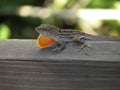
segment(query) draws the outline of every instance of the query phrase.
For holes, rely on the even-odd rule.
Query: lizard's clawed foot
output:
[[[59,53],[60,53],[61,49],[59,47],[55,47],[57,48],[52,49],[52,52],[56,54]]]
[[[56,54],[61,52],[65,47],[65,42],[63,41],[59,41],[58,40],[57,45],[52,51],[54,51],[52,52]]]
[[[60,46],[58,47],[59,46],[55,47],[53,50],[52,48],[52,52],[56,54],[61,52],[65,47],[66,46]]]
[[[78,52],[81,52],[83,49],[87,47],[88,48],[92,48],[85,44],[82,44],[79,49]]]
[[[79,49],[78,52],[81,52],[87,45],[86,44],[82,44]]]

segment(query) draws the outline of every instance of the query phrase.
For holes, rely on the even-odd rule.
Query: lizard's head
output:
[[[55,33],[56,35],[59,31],[59,28],[51,25],[45,24],[41,24],[41,25],[35,28],[35,32],[36,31],[41,34],[49,36],[54,36]]]

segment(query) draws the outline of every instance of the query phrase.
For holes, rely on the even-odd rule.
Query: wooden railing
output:
[[[78,52],[79,46],[73,43],[69,43],[63,51],[58,54],[56,54],[52,53],[52,48],[54,48],[54,46],[44,49],[40,49],[35,45],[36,41],[34,40],[19,40],[15,39],[17,40],[0,40],[0,90],[120,90],[120,41],[87,41],[87,45],[91,48],[85,48],[80,52]]]

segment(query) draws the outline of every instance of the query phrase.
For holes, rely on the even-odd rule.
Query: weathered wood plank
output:
[[[49,62],[42,62],[24,61],[7,61],[1,60],[0,63],[0,87],[4,89],[1,90],[6,90],[6,88],[10,88],[7,90],[23,90],[25,89],[30,90],[28,89],[35,90],[78,90],[119,90],[120,88],[120,63],[104,62],[100,62],[99,66],[95,64],[98,62],[89,62],[84,63],[78,62],[63,62],[65,61],[57,62],[53,62],[55,61]]]
[[[35,40],[1,40],[0,43],[0,59],[10,59],[14,60],[18,59],[25,60],[30,60],[51,61],[63,61],[80,60],[84,60],[105,61],[120,61],[120,41],[88,41],[87,43],[90,48],[86,48],[82,51],[80,52],[76,51],[79,49],[79,46],[73,43],[71,43],[67,44],[67,46],[65,50],[64,50],[59,54],[53,54],[51,49],[55,46],[44,49],[39,49],[36,45],[36,44]]]
[[[87,41],[88,45],[92,48],[86,48],[85,47],[84,52],[77,52],[78,46],[73,43],[67,45],[68,47],[63,51],[59,54],[53,54],[50,49],[54,48],[54,46],[46,49],[38,49],[35,43],[35,40],[0,40],[0,89],[3,90],[120,90],[120,42],[118,41]]]

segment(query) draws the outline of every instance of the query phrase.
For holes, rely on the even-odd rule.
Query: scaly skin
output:
[[[47,25],[47,24],[41,24],[41,25],[35,28],[35,31],[37,31],[39,34],[45,37],[47,37],[47,38],[49,37],[54,40],[51,40],[49,39],[49,41],[45,39],[45,40],[41,40],[41,39],[44,39],[44,38],[39,37],[37,40],[37,42],[38,40],[41,40],[42,42],[47,42],[46,44],[49,42],[49,45],[46,45],[40,48],[46,48],[48,46],[52,45],[53,43],[56,42],[58,46],[56,48],[53,49],[54,52],[59,52],[62,51],[66,47],[66,44],[67,42],[76,42],[76,43],[79,43],[80,46],[80,50],[87,46],[85,43],[85,40],[117,40],[120,41],[120,38],[119,37],[95,36],[94,35],[86,34],[87,33],[79,32],[78,30],[74,30],[74,29],[60,29],[60,28],[51,25]],[[49,41],[53,41],[50,43]],[[38,46],[42,46],[38,44]],[[45,40],[46,40],[46,41]]]

